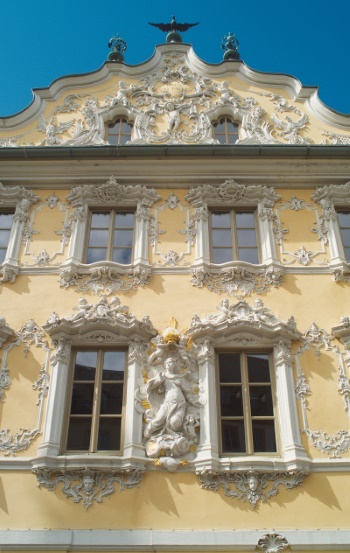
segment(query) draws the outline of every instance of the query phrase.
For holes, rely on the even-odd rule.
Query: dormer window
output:
[[[233,121],[228,117],[224,116],[216,122],[214,122],[213,126],[213,130],[214,138],[217,139],[220,144],[234,144],[238,141],[239,137],[238,130],[239,132],[239,126],[237,122]]]
[[[109,144],[114,145],[123,145],[130,141],[132,132],[133,125],[128,122],[126,118],[119,117],[112,123],[108,125],[108,134],[107,139]]]

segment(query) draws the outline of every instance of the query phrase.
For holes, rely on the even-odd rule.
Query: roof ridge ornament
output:
[[[168,33],[166,40],[167,43],[182,43],[182,38],[179,32],[184,32],[191,28],[191,27],[195,26],[199,24],[199,22],[195,23],[177,23],[174,15],[172,15],[171,22],[167,24],[159,23],[153,23],[149,22],[149,24],[156,27],[162,31]]]
[[[117,35],[111,38],[108,43],[108,47],[112,49],[108,56],[108,61],[119,62],[124,62],[124,57],[123,53],[127,50],[127,42],[120,37],[118,33]]]
[[[222,49],[225,51],[223,57],[224,61],[233,60],[239,60],[240,56],[238,50],[239,43],[235,36],[232,32],[228,32],[226,36],[223,37],[221,44]]]

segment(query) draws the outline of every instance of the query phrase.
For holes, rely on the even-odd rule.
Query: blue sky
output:
[[[332,109],[350,114],[349,28],[350,0],[212,0],[143,1],[139,0],[124,2],[113,0],[66,0],[56,1],[0,0],[1,27],[0,38],[0,116],[8,116],[24,109],[32,100],[32,88],[46,87],[60,76],[94,71],[103,64],[109,52],[107,45],[109,38],[119,33],[129,45],[124,59],[129,65],[139,64],[152,56],[155,45],[164,42],[166,35],[146,22],[169,22],[173,12],[180,23],[200,21],[200,25],[183,34],[184,42],[192,44],[197,55],[209,63],[218,63],[222,60],[221,37],[231,30],[239,40],[241,57],[248,66],[260,71],[287,73],[295,76],[305,85],[318,85],[321,100]]]

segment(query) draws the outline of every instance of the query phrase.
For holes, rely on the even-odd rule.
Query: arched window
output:
[[[218,140],[220,144],[234,144],[238,141],[239,137],[238,131],[239,127],[238,123],[233,121],[229,117],[225,116],[213,123],[213,128],[214,138]]]
[[[119,117],[112,123],[108,124],[108,134],[107,139],[109,144],[114,145],[122,145],[126,143],[131,140],[132,124],[128,122],[126,118]]]

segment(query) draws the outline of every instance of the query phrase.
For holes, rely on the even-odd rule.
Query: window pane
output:
[[[350,262],[350,248],[344,248],[344,250],[345,256],[347,261]]]
[[[118,145],[119,143],[119,136],[116,134],[108,134],[108,143],[112,145]]]
[[[121,145],[126,144],[129,140],[130,142],[130,135],[121,135],[119,139],[119,144]]]
[[[0,230],[0,247],[6,248],[7,250],[7,246],[9,241],[10,234],[10,230]]]
[[[123,134],[127,134],[131,135],[132,127],[132,126],[123,119],[122,122],[122,127],[121,131]]]
[[[236,212],[235,214],[236,220],[236,224],[237,228],[255,228],[255,220],[254,213],[252,212]]]
[[[92,248],[88,250],[87,257],[87,264],[93,263],[95,262],[102,261],[106,260],[107,256],[107,249],[105,248]]]
[[[92,215],[91,227],[94,228],[109,228],[110,216],[110,212],[93,212]]]
[[[120,450],[121,426],[121,418],[100,418],[99,424],[98,441],[97,450]]]
[[[74,373],[74,380],[86,380],[93,381],[95,380],[95,376],[97,361],[97,351],[78,351],[76,354],[76,361]]]
[[[224,263],[233,260],[233,257],[232,248],[214,248],[213,251],[213,263],[218,264]]]
[[[236,143],[238,139],[238,135],[236,134],[228,134],[227,137],[227,144],[234,144]]]
[[[115,230],[114,233],[114,246],[125,247],[132,247],[133,237],[133,230]]]
[[[270,382],[269,360],[268,355],[260,354],[247,354],[248,372],[249,382],[253,383],[256,382]]]
[[[225,119],[221,119],[218,123],[214,124],[214,126],[215,132],[222,133],[226,132],[225,131]]]
[[[255,385],[250,387],[250,397],[251,413],[252,417],[257,416],[273,416],[273,408],[271,386],[263,386]]]
[[[238,256],[239,260],[247,262],[254,264],[259,264],[258,250],[254,248],[239,248],[238,251]]]
[[[341,231],[342,238],[344,246],[350,246],[350,228],[348,229],[342,228]]]
[[[69,424],[69,429],[67,443],[67,450],[79,450],[88,451],[90,447],[91,423],[91,418],[89,417],[87,418],[71,418]]]
[[[274,421],[253,421],[253,436],[254,452],[277,452],[275,434]]]
[[[350,212],[343,211],[345,212],[338,211],[338,217],[339,225],[342,227],[350,227]]]
[[[241,386],[220,386],[220,393],[221,416],[232,416],[230,417],[239,416],[243,416],[243,407],[242,390]]]
[[[229,228],[231,227],[230,216],[229,212],[222,212],[220,213],[216,212],[212,212],[211,216],[212,226],[214,228]]]
[[[245,439],[244,426],[244,420],[236,420],[234,421],[222,421],[221,433],[222,437],[222,449],[223,453],[242,453],[246,451]]]
[[[78,384],[74,384],[73,387],[71,409],[71,414],[92,414],[93,407],[94,387],[94,383],[80,383]]]
[[[256,234],[255,230],[251,230],[245,229],[243,230],[237,230],[237,238],[238,246],[241,247],[256,247],[257,245],[256,238]]]
[[[132,250],[130,249],[124,249],[118,248],[113,250],[113,261],[122,264],[129,264],[131,263],[132,255]]]
[[[107,228],[102,230],[91,230],[90,232],[89,245],[91,247],[99,247],[97,246],[107,247],[108,241],[108,236],[109,232]]]
[[[104,355],[103,376],[102,377],[103,380],[124,380],[125,358],[126,355],[124,351],[118,352],[112,352],[105,352]]]
[[[116,215],[115,228],[133,228],[134,224],[134,213],[117,213]]]
[[[232,239],[231,230],[229,229],[223,229],[217,230],[217,229],[212,231],[212,242],[214,247],[219,246],[225,246],[232,247]]]
[[[229,382],[234,383],[241,383],[240,359],[240,355],[233,353],[220,353],[218,357],[219,357],[219,366],[220,382],[223,383]]]
[[[0,249],[0,264],[2,264],[5,259],[6,255],[7,248],[3,249]]]
[[[102,386],[101,393],[100,414],[120,414],[122,410],[123,390],[123,384],[119,384],[103,383]]]

